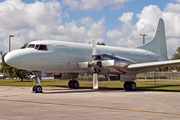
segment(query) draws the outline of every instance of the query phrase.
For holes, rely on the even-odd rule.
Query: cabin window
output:
[[[28,48],[34,48],[35,46],[35,44],[30,44],[29,43]]]
[[[40,45],[38,49],[39,50],[47,51],[48,49],[47,50],[47,45]]]
[[[39,45],[37,44],[35,47],[35,49],[38,49]]]

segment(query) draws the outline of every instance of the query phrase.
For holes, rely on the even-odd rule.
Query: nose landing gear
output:
[[[41,85],[40,86],[41,73],[40,71],[36,71],[35,73],[34,71],[35,77],[35,81],[36,85],[34,87],[33,85],[32,91],[36,93],[43,93]]]

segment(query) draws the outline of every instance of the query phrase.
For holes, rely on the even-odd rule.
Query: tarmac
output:
[[[94,90],[92,89],[71,89],[60,87],[43,87],[43,93],[32,93],[32,87],[18,87],[4,86],[0,86],[0,120],[35,120],[76,120],[120,120],[118,119],[125,120],[170,120],[180,120],[180,92],[168,92],[146,91],[141,91],[127,92],[123,90],[105,89]]]

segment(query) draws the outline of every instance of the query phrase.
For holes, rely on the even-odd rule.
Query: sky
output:
[[[42,40],[46,39],[54,40],[75,42],[82,43],[89,43],[89,41],[95,40],[98,42],[104,42],[107,46],[130,47],[136,47],[142,45],[143,42],[140,33],[144,33],[147,34],[146,38],[146,42],[150,41],[153,37],[155,33],[157,26],[159,18],[163,19],[165,23],[166,36],[168,52],[168,57],[171,58],[173,54],[180,45],[180,0],[0,0],[0,50],[4,53],[8,52],[9,48],[9,35],[15,35],[11,39],[11,49],[14,50],[19,49],[26,43],[37,40],[41,39]]]

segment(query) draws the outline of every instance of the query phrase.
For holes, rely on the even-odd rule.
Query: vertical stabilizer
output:
[[[154,37],[151,41],[146,44],[139,47],[137,48],[148,50],[153,52],[159,55],[164,57],[164,58],[168,59],[167,56],[167,51],[166,40],[165,33],[164,22],[162,18],[160,18],[159,21],[155,36]]]

